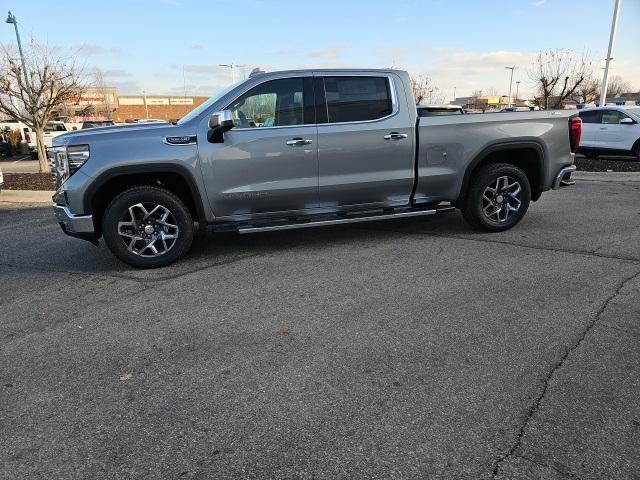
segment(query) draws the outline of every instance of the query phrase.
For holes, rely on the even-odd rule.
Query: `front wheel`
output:
[[[143,186],[129,189],[115,197],[105,211],[102,222],[102,229],[105,242],[112,253],[127,264],[137,267],[150,268],[165,266],[170,264],[185,254],[191,246],[194,235],[194,223],[188,208],[181,199],[169,191],[158,187]]]
[[[531,197],[531,187],[527,176],[521,169],[509,164],[490,164],[480,168],[471,179],[462,207],[463,216],[468,223],[477,229],[494,232],[507,230],[517,224],[524,216],[528,208]]]

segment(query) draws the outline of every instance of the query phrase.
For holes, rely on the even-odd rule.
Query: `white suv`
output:
[[[640,106],[605,106],[607,107],[589,108],[578,111],[583,123],[580,145],[578,152],[583,154],[589,158],[595,158],[599,155],[631,155],[640,161]]]

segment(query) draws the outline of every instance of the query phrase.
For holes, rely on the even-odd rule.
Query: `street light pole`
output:
[[[516,105],[519,97],[519,84],[521,83],[520,81],[516,81],[516,98],[515,96],[516,103]]]
[[[9,11],[7,16],[6,23],[14,25],[15,32],[19,51],[20,56],[24,75],[25,84],[30,96],[30,87],[29,76],[27,71],[23,52],[20,38],[18,28],[18,23],[16,17]]]
[[[456,86],[454,86],[453,89],[453,100],[455,103],[456,95]]]
[[[512,89],[513,73],[516,67],[515,65],[511,67],[504,67],[507,69],[511,70],[510,82],[509,89],[508,104],[508,108],[512,107],[511,106],[511,93]]]
[[[615,3],[611,29],[607,56],[605,60],[606,61],[604,69],[603,81],[602,82],[600,100],[600,107],[605,106],[606,102],[606,98],[608,83],[608,76],[609,66],[610,62],[613,48],[619,15],[620,0],[616,0]]]
[[[232,80],[232,83],[235,83],[235,68],[238,67],[244,67],[247,65],[239,65],[231,63],[232,64],[221,64],[218,66],[227,67],[231,69]]]

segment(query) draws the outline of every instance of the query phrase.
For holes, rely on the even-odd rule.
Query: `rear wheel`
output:
[[[531,199],[531,189],[529,181],[526,175],[521,169],[509,164],[491,164],[480,168],[472,177],[462,208],[463,216],[468,223],[478,229],[489,231],[504,231],[516,225],[526,213]]]
[[[109,205],[105,211],[102,222],[102,229],[105,242],[112,253],[127,264],[137,267],[150,268],[159,267],[168,265],[187,253],[192,243],[194,235],[194,225],[190,212],[182,200],[171,192],[162,188],[145,186],[132,188],[118,195]]]

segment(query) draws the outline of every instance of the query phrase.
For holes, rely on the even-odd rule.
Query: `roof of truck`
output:
[[[308,69],[282,70],[263,72],[257,72],[252,75],[255,76],[268,74],[297,73],[315,72],[326,73],[349,73],[353,72],[364,73],[382,73],[380,72],[388,73],[392,72],[397,73],[401,72],[404,73],[404,70],[388,68],[380,68],[376,69],[372,68],[310,68]]]

